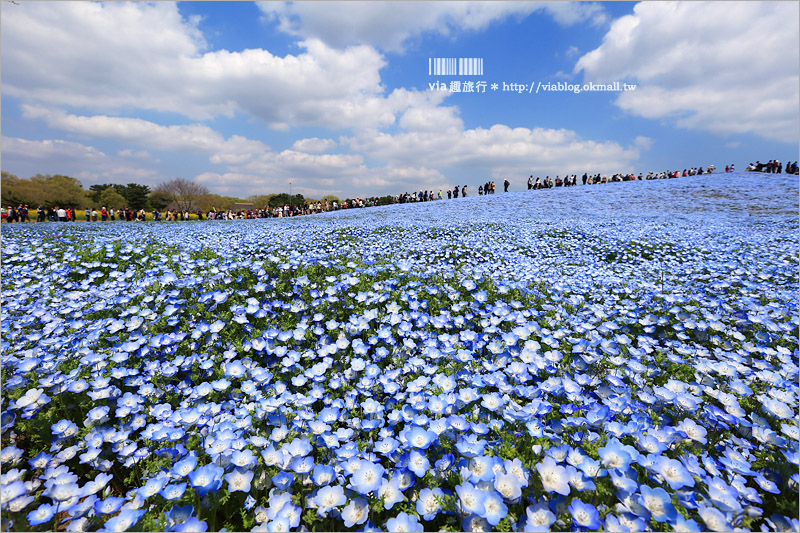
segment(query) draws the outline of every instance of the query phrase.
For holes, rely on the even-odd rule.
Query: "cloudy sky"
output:
[[[523,187],[528,175],[680,169],[699,165],[735,163],[740,169],[753,160],[797,159],[800,120],[798,6],[797,2],[576,2],[190,2],[174,3],[1,2],[2,169],[26,178],[39,172],[73,175],[84,184],[134,182],[152,185],[177,176],[203,183],[214,193],[243,197],[292,189],[309,197],[389,194],[467,184],[474,187],[488,179],[511,178],[513,188]],[[632,91],[582,92],[544,89],[616,82],[637,86]],[[436,58],[456,58],[454,76],[436,70]],[[483,72],[466,71],[458,58],[480,58]]]

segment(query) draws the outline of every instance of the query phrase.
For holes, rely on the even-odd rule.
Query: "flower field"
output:
[[[35,224],[2,227],[2,530],[283,531],[287,530],[490,531],[605,530],[623,531],[798,530],[798,185],[795,177],[732,174],[515,193],[349,211],[290,219],[192,223]]]

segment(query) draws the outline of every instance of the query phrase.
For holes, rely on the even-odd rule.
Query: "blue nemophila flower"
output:
[[[536,465],[536,469],[539,474],[545,491],[558,493],[565,496],[569,495],[570,490],[569,485],[569,477],[565,467],[559,465],[549,456]]]
[[[708,498],[713,502],[715,506],[726,511],[738,512],[742,510],[742,506],[739,498],[739,494],[736,488],[730,485],[722,478],[715,477],[707,480],[708,489],[707,490]]]
[[[341,512],[342,519],[344,520],[345,527],[349,527],[366,522],[369,514],[369,508],[367,500],[363,496],[352,500]]]
[[[98,492],[104,488],[113,478],[112,474],[104,473],[98,473],[93,480],[86,483],[83,488],[83,492],[88,495],[89,494],[94,494]]]
[[[463,518],[461,525],[463,531],[478,532],[488,532],[492,530],[492,527],[485,518],[482,517],[475,514],[471,514]]]
[[[99,514],[112,514],[117,512],[125,502],[125,498],[113,497],[113,496],[105,499],[96,501],[94,505],[95,512]]]
[[[27,516],[28,523],[32,526],[36,526],[49,521],[52,519],[56,511],[56,506],[48,504],[41,504],[38,508],[28,513]]]
[[[360,460],[358,469],[353,474],[351,478],[351,487],[360,494],[367,495],[379,489],[382,483],[385,469],[382,465],[366,460]]]
[[[667,445],[660,441],[654,435],[642,435],[638,437],[636,445],[645,452],[651,454],[661,454],[667,449]]]
[[[677,425],[676,428],[686,434],[688,438],[704,445],[707,441],[706,437],[707,431],[704,427],[698,424],[693,419],[686,418]]]
[[[481,439],[476,435],[472,434],[461,438],[456,442],[456,447],[460,454],[468,458],[483,455],[487,441]]]
[[[108,415],[110,408],[107,406],[100,406],[92,409],[88,412],[86,418],[84,422],[84,426],[89,427],[93,425],[100,424],[108,420]]]
[[[508,513],[508,508],[504,503],[501,495],[494,491],[487,491],[483,501],[484,511],[481,515],[487,522],[493,526],[496,526]]]
[[[185,477],[191,473],[197,465],[198,462],[196,456],[192,454],[185,457],[179,461],[175,463],[170,471],[171,474],[177,477]]]
[[[94,503],[99,499],[94,495],[90,495],[69,507],[68,513],[73,519],[82,517],[94,509]]]
[[[241,361],[235,361],[224,364],[224,370],[226,378],[234,378],[232,379],[240,378],[246,374],[247,368],[243,365]]]
[[[529,532],[550,531],[550,527],[556,520],[556,516],[545,503],[541,502],[526,508],[526,514],[525,531]]]
[[[318,486],[328,485],[335,477],[335,473],[334,468],[328,465],[318,464],[314,468],[311,478],[312,477],[313,482]]]
[[[296,438],[282,447],[283,451],[292,457],[300,457],[308,455],[313,449],[309,441],[305,439]]]
[[[50,481],[46,482],[46,489],[43,494],[58,502],[67,502],[73,499],[82,496],[83,492],[77,483],[68,481],[59,484],[58,479],[51,483]],[[77,477],[73,475],[64,475],[68,477],[77,479]]]
[[[267,512],[267,517],[273,520],[285,520],[291,528],[295,528],[299,526],[302,513],[302,509],[298,506],[293,504],[291,500],[291,495],[287,493],[282,493],[288,495],[288,499],[280,495],[274,499],[272,495],[269,500],[270,506]]]
[[[389,519],[386,523],[387,532],[420,532],[425,530],[419,522],[416,516],[401,512],[396,517]]]
[[[286,490],[294,481],[294,475],[289,472],[282,471],[272,477],[272,482],[278,489],[282,490]]]
[[[16,419],[16,414],[11,411],[3,411],[0,415],[0,431],[4,432],[8,430],[14,426]]]
[[[232,452],[230,461],[233,465],[244,468],[250,468],[256,464],[257,460],[253,453],[250,449],[245,449],[243,450],[235,450]]]
[[[310,473],[314,467],[315,463],[313,457],[309,456],[303,457],[295,457],[291,462],[289,466],[296,473],[301,475]]]
[[[207,531],[208,527],[207,523],[194,516],[189,516],[184,522],[177,524],[173,527],[171,531],[176,532],[203,532]]]
[[[378,491],[378,497],[382,499],[386,510],[390,509],[397,503],[403,501],[404,497],[401,487],[401,481],[400,476],[396,475],[389,480],[385,478],[383,480],[381,486]]]
[[[190,485],[195,488],[198,495],[203,496],[209,492],[215,491],[221,487],[222,483],[222,478],[224,471],[221,467],[210,464],[195,469],[188,474]]]
[[[762,403],[763,408],[766,413],[779,419],[793,419],[797,417],[797,415],[794,410],[785,403],[779,400],[777,400],[765,395],[760,395],[757,397]]]
[[[387,437],[375,443],[373,448],[375,452],[385,456],[388,456],[394,453],[398,448],[400,444],[397,440],[391,437]]]
[[[418,426],[412,426],[412,427],[401,432],[401,438],[415,448],[426,449],[437,439],[437,434],[429,430],[426,430]]]
[[[518,479],[522,487],[527,487],[529,483],[529,470],[524,465],[520,459],[516,458],[511,460],[505,460],[503,463],[503,467],[507,473],[512,474]]]
[[[767,478],[759,472],[753,479],[758,484],[761,489],[774,494],[780,494],[780,489],[776,483],[772,480]]]
[[[468,466],[470,474],[470,480],[475,483],[483,481],[489,481],[493,479],[495,475],[494,468],[499,461],[497,458],[483,455],[471,458],[469,461]]]
[[[41,452],[33,458],[28,461],[29,464],[32,469],[43,469],[47,467],[53,457],[45,452]]]
[[[159,493],[164,499],[172,501],[180,499],[183,495],[187,487],[187,483],[182,483],[165,485],[159,492]]]
[[[671,501],[669,494],[664,489],[660,488],[653,489],[646,485],[640,486],[640,494],[639,501],[651,514],[652,518],[659,522],[669,521],[671,522],[675,519],[677,512]]]
[[[26,491],[25,483],[20,479],[13,480],[6,478],[7,474],[5,474],[0,487],[0,503],[4,506],[10,502],[25,497]],[[24,500],[20,500],[21,503]]]
[[[137,524],[146,511],[142,510],[124,509],[119,514],[105,522],[104,528],[98,531],[117,532],[122,532]]]
[[[456,486],[456,493],[458,494],[461,507],[467,512],[476,514],[480,516],[484,515],[485,510],[484,503],[487,492],[477,489],[472,483],[466,482]]]
[[[596,490],[596,485],[589,477],[579,470],[570,465],[566,467],[570,485],[579,491]]]
[[[319,489],[314,500],[317,507],[317,514],[322,517],[325,517],[330,510],[341,506],[345,504],[347,500],[343,488],[339,485],[332,486],[326,486]]]
[[[522,483],[518,477],[511,473],[497,473],[494,479],[494,488],[502,495],[504,499],[510,503],[515,503],[520,500],[522,493]]]
[[[729,531],[733,528],[724,513],[713,507],[701,505],[698,510],[700,516],[710,531]]]
[[[654,471],[661,475],[674,491],[683,487],[692,487],[696,484],[691,474],[681,462],[664,456],[659,456],[651,468]]]
[[[616,438],[611,438],[605,446],[598,449],[598,452],[601,458],[602,464],[607,467],[611,467],[622,470],[627,469],[633,459],[627,448]]]
[[[426,455],[416,450],[411,450],[408,457],[408,469],[420,478],[426,475],[430,467],[430,463]]]
[[[425,488],[420,491],[418,497],[416,504],[416,508],[417,512],[425,521],[429,521],[433,520],[442,508],[444,501],[445,493],[438,487],[433,489]]]
[[[138,493],[144,500],[160,492],[167,483],[169,478],[163,477],[160,478],[152,478],[147,481],[144,486],[138,489]]]
[[[54,436],[67,437],[71,436],[78,432],[78,427],[75,423],[68,420],[62,419],[57,422],[51,426],[51,430]]]
[[[599,513],[596,507],[591,504],[585,503],[579,499],[574,498],[571,503],[568,509],[573,519],[573,525],[590,530],[596,531],[601,528],[601,523],[599,517]]]
[[[228,492],[234,492],[239,491],[249,493],[251,488],[251,482],[254,475],[254,471],[246,470],[240,467],[236,467],[232,472],[227,473],[224,477],[228,484]]]
[[[631,530],[627,525],[623,524],[623,521],[617,516],[612,513],[607,515],[603,524],[603,530],[611,532],[630,532]]]

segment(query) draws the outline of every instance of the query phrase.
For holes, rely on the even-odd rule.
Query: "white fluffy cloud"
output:
[[[150,4],[115,2],[34,2],[3,9],[2,30],[4,93],[22,98],[75,106],[110,109],[125,106],[162,110],[179,109],[185,93],[182,62],[196,57],[205,46],[202,36],[193,23],[183,20],[174,4],[157,2]],[[224,105],[209,101],[214,113],[231,110]],[[190,112],[200,112],[195,101],[188,101]]]
[[[22,105],[25,118],[44,120],[49,127],[92,138],[114,139],[128,145],[175,153],[204,155],[212,164],[221,165],[225,170],[203,172],[195,178],[220,193],[244,196],[286,189],[288,181],[295,180],[296,190],[310,196],[320,196],[331,193],[344,195],[367,188],[372,192],[396,193],[400,177],[408,178],[411,189],[430,185],[433,179],[438,184],[446,182],[440,172],[415,165],[406,166],[368,167],[361,153],[321,153],[339,146],[333,139],[310,138],[297,141],[291,150],[272,151],[266,144],[239,136],[224,137],[210,127],[200,124],[164,126],[141,119],[100,115],[82,116],[40,106]],[[149,156],[149,152],[127,149],[117,152],[123,159],[98,165],[85,165],[90,157],[106,160],[106,155],[88,146],[68,141],[51,141],[32,143],[20,140],[7,149],[19,158],[27,154],[42,161],[51,159],[75,161],[75,165],[66,165],[73,175],[87,177],[93,182],[112,176],[154,177],[143,182],[151,185],[159,182],[151,171],[139,172],[122,161]],[[434,111],[438,95],[432,95],[426,106]]]
[[[536,174],[557,174],[591,172],[613,172],[630,170],[641,151],[651,148],[652,140],[638,136],[631,147],[624,147],[614,142],[600,142],[582,139],[576,132],[564,129],[512,128],[499,124],[486,128],[464,129],[456,107],[436,105],[436,98],[407,109],[398,121],[401,131],[389,133],[373,129],[361,129],[351,137],[342,137],[338,143],[331,139],[308,138],[297,141],[291,150],[273,151],[264,143],[239,136],[224,137],[209,127],[202,124],[163,126],[142,119],[102,116],[81,116],[37,106],[23,106],[25,117],[45,120],[50,127],[82,135],[122,141],[127,145],[206,156],[211,163],[223,166],[225,170],[200,173],[196,178],[218,192],[243,196],[282,189],[293,179],[297,191],[309,196],[320,196],[327,193],[342,194],[368,190],[372,194],[395,194],[404,190],[441,189],[465,181],[464,176],[477,169],[487,169],[492,178]],[[72,150],[85,159],[92,148],[76,143],[60,145],[63,152]],[[335,147],[347,153],[323,153]],[[127,150],[119,153],[129,159],[135,153]],[[378,163],[370,166],[365,161],[366,157]]]
[[[62,140],[30,140],[12,137],[3,137],[3,154],[4,158],[31,160],[44,160],[58,158],[80,161],[97,161],[106,159],[106,154],[93,147],[74,142]]]
[[[370,46],[362,45],[337,50],[312,37],[300,43],[301,53],[279,57],[263,49],[205,51],[204,39],[193,22],[183,19],[174,3],[32,2],[4,10],[2,24],[3,71],[4,93],[31,103],[89,108],[109,114],[133,108],[177,113],[198,120],[239,113],[258,118],[277,130],[306,125],[336,128],[361,127],[383,127],[393,123],[397,114],[406,108],[411,92],[385,94],[379,72],[386,64],[381,54]],[[416,100],[427,98],[417,93]]]
[[[80,116],[38,106],[22,105],[23,116],[34,119],[43,119],[50,127],[94,137],[118,140],[144,147],[167,151],[209,154],[210,162],[221,164],[244,164],[260,152],[270,149],[263,143],[235,135],[227,139],[206,125],[199,124],[164,126],[138,118],[113,117],[104,115]]]
[[[133,181],[144,184],[153,185],[162,179],[159,172],[153,169],[142,166],[131,165],[125,158],[128,154],[120,154],[121,158],[108,155],[94,147],[71,141],[58,139],[32,140],[13,137],[2,137],[4,164],[11,168],[20,167],[25,168],[32,167],[45,174],[65,174],[78,178],[85,187],[97,183],[120,182],[126,183]],[[30,176],[20,175],[24,178]]]
[[[138,158],[143,159],[150,159],[153,157],[145,150],[141,150],[135,151],[131,149],[125,149],[117,151],[117,155],[124,157]],[[155,161],[159,161],[156,158]]]
[[[797,25],[787,21],[796,21],[800,15],[797,2],[643,2],[636,5],[632,15],[621,17],[612,24],[601,45],[578,60],[575,71],[583,71],[586,81],[603,82],[622,80],[639,81],[637,90],[623,93],[616,100],[616,105],[633,114],[654,119],[668,118],[680,127],[704,130],[718,134],[754,133],[766,138],[787,141],[797,139],[798,85],[797,65],[800,60]]]
[[[292,148],[300,152],[311,153],[321,153],[329,150],[337,146],[337,141],[330,139],[322,139],[316,137],[312,138],[306,138],[295,141]]]
[[[425,32],[477,31],[506,18],[544,10],[562,25],[606,20],[603,8],[591,3],[435,2],[291,3],[261,7],[280,20],[281,29],[302,37],[299,53],[279,57],[263,49],[209,51],[195,21],[182,18],[175,3],[30,2],[4,10],[2,24],[4,92],[20,102],[24,119],[44,122],[49,128],[71,133],[80,142],[12,140],[2,151],[11,160],[38,160],[44,170],[61,161],[59,170],[93,183],[118,178],[152,185],[166,178],[150,167],[159,161],[149,154],[178,154],[195,167],[196,179],[217,192],[242,196],[287,189],[287,182],[306,196],[398,193],[407,190],[438,189],[466,182],[465,176],[482,168],[493,176],[624,170],[653,142],[641,137],[630,146],[583,139],[575,131],[534,128],[510,128],[499,123],[487,128],[465,129],[458,107],[444,105],[447,92],[397,89],[387,94],[379,73],[387,62],[379,50],[399,50],[410,39]],[[283,130],[305,125],[340,130],[335,139],[315,137],[286,142],[291,149],[272,149],[263,142],[237,135],[224,136],[203,120],[237,114],[259,119],[274,129]],[[194,123],[169,125],[131,116],[139,110],[159,111],[187,116]],[[94,139],[118,143],[111,156],[87,145]]]
[[[638,138],[632,147],[624,147],[614,142],[600,142],[582,139],[576,132],[564,129],[524,128],[511,128],[499,123],[488,128],[462,129],[450,126],[435,130],[425,128],[393,134],[376,131],[366,131],[345,140],[355,152],[368,153],[400,168],[421,165],[426,167],[455,169],[450,178],[458,181],[457,176],[467,170],[477,168],[491,169],[491,177],[534,174],[558,174],[590,172],[614,172],[631,170],[632,164],[640,155],[640,151],[648,149],[652,143],[648,138]]]
[[[350,154],[311,154],[293,150],[285,150],[281,152],[267,152],[259,155],[243,165],[228,165],[228,172],[206,172],[196,176],[196,180],[223,194],[231,194],[244,197],[254,194],[279,191],[288,192],[290,181],[293,185],[293,191],[311,197],[320,197],[326,194],[345,194],[353,190],[355,181],[369,175],[372,171],[365,166],[361,156]]]
[[[332,1],[328,2],[260,2],[258,5],[267,18],[278,21],[279,29],[294,36],[319,39],[334,47],[340,48],[356,43],[366,43],[386,51],[402,51],[406,42],[425,33],[438,33],[446,35],[459,30],[481,30],[496,22],[500,22],[510,17],[523,17],[537,11],[549,13],[559,24],[566,26],[587,21],[598,24],[606,20],[605,12],[599,4],[587,2],[527,2],[505,1],[476,2],[472,1],[425,2],[408,1]]]

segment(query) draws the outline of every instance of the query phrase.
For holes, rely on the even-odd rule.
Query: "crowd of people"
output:
[[[581,179],[582,185],[590,185],[603,184],[613,182],[620,182],[642,180],[667,179],[712,173],[715,167],[712,165],[704,169],[705,168],[701,167],[686,169],[679,171],[648,172],[645,177],[641,172],[637,175],[632,173],[617,173],[610,176],[598,174],[592,174],[584,173]],[[527,186],[528,190],[544,189],[556,187],[568,187],[577,185],[578,178],[576,174],[571,175],[567,174],[563,178],[559,175],[552,179],[548,174],[543,180],[538,176],[534,179],[532,174],[528,179]]]
[[[762,163],[758,160],[755,164],[751,163],[745,170],[750,171],[781,174],[783,170],[783,165],[779,160],[775,159],[776,160],[771,160],[766,163]],[[794,163],[788,162],[785,169],[787,174],[798,174],[798,163],[796,160]]]
[[[325,200],[302,205],[288,205],[272,207],[266,206],[262,209],[232,210],[217,210],[214,206],[207,214],[207,220],[233,220],[263,218],[279,218],[314,214],[333,210],[337,210],[341,207],[337,201],[329,202]],[[359,205],[360,208],[366,205]]]
[[[36,212],[36,220],[39,222],[51,221],[52,222],[64,222],[76,220],[75,210],[71,208],[66,208],[55,206],[46,208],[39,206]],[[32,215],[29,211],[28,205],[19,204],[16,208],[8,205],[8,209],[3,210],[2,216],[4,221],[9,222],[29,222]]]
[[[343,209],[370,207],[392,203],[401,204],[442,200],[446,194],[447,200],[468,197],[468,185],[457,185],[445,191],[420,190],[410,193],[406,192],[390,197],[377,197],[348,199],[341,202],[324,200],[301,205],[289,205],[241,210],[218,210],[213,208],[204,216],[208,220],[233,220],[263,218],[280,218],[307,215]],[[677,171],[648,172],[647,174],[617,173],[610,176],[584,173],[580,179],[582,185],[589,185],[641,180],[667,179],[714,173],[714,164],[707,167],[694,167]],[[116,210],[103,207],[99,210],[86,208],[85,221],[146,221],[149,214],[143,209],[136,210],[127,208]],[[530,175],[527,181],[527,190],[533,190],[575,186],[579,182],[576,174],[566,174],[563,178],[559,175],[552,179],[548,174],[544,179]],[[68,222],[78,220],[74,209],[55,206],[47,208],[39,206],[36,212],[36,221]],[[164,213],[155,208],[150,219],[156,221],[178,221],[194,219],[203,220],[204,214],[201,210],[191,214],[186,210],[169,210]],[[20,205],[16,207],[10,206],[6,209],[1,209],[3,222],[30,222],[28,205]],[[751,163],[745,170],[771,173],[782,173],[783,165],[777,160],[771,160],[767,163]],[[496,188],[495,182],[490,180],[478,186],[477,192],[479,196],[495,194]],[[786,174],[798,174],[798,161],[786,165]],[[511,183],[507,178],[503,180],[503,191],[508,192]],[[732,164],[725,167],[725,172],[734,172]]]
[[[124,221],[147,221],[147,211],[143,209],[135,210],[127,207],[123,209],[115,210],[111,208],[102,207],[101,209],[93,208],[85,208],[82,220],[89,222]],[[82,219],[75,209],[56,206],[46,208],[40,205],[36,211],[36,222],[70,222]],[[4,222],[31,222],[31,213],[28,205],[19,204],[16,208],[12,206],[2,210],[2,217]],[[152,221],[168,220],[173,221],[190,219],[189,211],[169,211],[162,213],[158,210],[152,210]],[[202,219],[202,213],[196,214]]]

